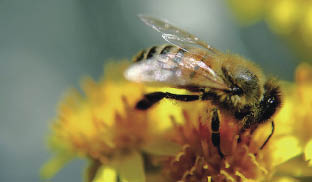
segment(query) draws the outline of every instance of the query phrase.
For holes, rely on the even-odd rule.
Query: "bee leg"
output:
[[[265,146],[269,140],[272,136],[274,132],[275,128],[274,121],[271,122],[272,126],[272,130],[270,134],[260,148],[261,151]]]
[[[152,92],[154,93],[145,94],[143,98],[138,102],[137,103],[135,107],[140,110],[145,110],[149,108],[153,105],[158,102],[165,97],[165,94],[162,92]]]
[[[140,110],[145,110],[149,108],[159,101],[164,98],[171,99],[188,102],[188,101],[192,101],[199,100],[200,97],[197,95],[178,95],[166,92],[152,92],[154,93],[145,94],[143,98],[136,104],[136,108]]]
[[[221,152],[220,143],[220,130],[219,132],[220,126],[220,122],[218,114],[217,109],[214,109],[212,115],[211,126],[212,132],[211,139],[212,137],[212,142],[215,147],[217,147],[218,151],[219,154],[221,158],[224,158],[224,154]]]

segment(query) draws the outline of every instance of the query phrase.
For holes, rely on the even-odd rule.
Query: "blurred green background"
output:
[[[51,0],[42,1],[38,0],[0,0],[0,81],[1,85],[0,94],[1,101],[0,108],[1,121],[0,134],[0,181],[20,182],[28,182],[41,181],[39,177],[39,169],[44,162],[51,157],[45,143],[52,120],[56,115],[57,105],[66,89],[73,86],[78,88],[80,78],[85,75],[90,75],[97,80],[102,73],[104,62],[111,58],[116,59],[130,58],[143,48],[164,43],[160,35],[139,21],[136,14],[146,14],[167,19],[176,25],[191,32],[215,47],[223,51],[229,51],[240,54],[254,61],[263,68],[264,72],[284,80],[292,80],[294,70],[299,58],[290,49],[283,39],[271,32],[266,23],[260,21],[248,27],[240,27],[226,1],[212,0],[196,0],[192,1],[170,0],[145,1],[141,0],[122,1],[118,0],[113,1]],[[84,161],[75,161],[70,163],[54,177],[52,181],[65,182],[82,181],[81,173],[84,167]]]

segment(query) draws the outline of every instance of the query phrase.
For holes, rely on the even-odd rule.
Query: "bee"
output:
[[[271,119],[281,106],[282,99],[280,86],[274,78],[268,78],[267,80],[261,70],[253,63],[239,56],[228,53],[223,53],[209,45],[195,36],[166,22],[150,16],[139,15],[140,20],[157,31],[161,33],[163,39],[170,43],[165,45],[152,47],[142,51],[134,58],[134,63],[125,72],[125,77],[129,80],[137,82],[152,83],[160,84],[171,87],[185,89],[195,94],[187,95],[179,95],[167,92],[156,92],[145,94],[143,98],[136,103],[136,108],[140,110],[145,110],[151,107],[162,99],[170,99],[187,102],[198,100],[213,102],[211,103],[217,108],[213,109],[211,125],[213,145],[218,148],[219,154],[223,156],[220,147],[220,122],[218,110],[223,110],[233,115],[241,124],[241,131],[257,127],[260,124],[270,121],[272,122],[272,129],[271,133],[260,148],[261,150],[272,136],[274,131],[274,121]]]

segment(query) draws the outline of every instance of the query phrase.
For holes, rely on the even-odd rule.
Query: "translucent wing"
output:
[[[191,57],[185,57],[170,53],[167,54],[155,56],[149,59],[140,61],[135,63],[128,68],[125,73],[125,77],[129,80],[137,82],[145,82],[158,83],[173,87],[204,87],[220,89],[225,90],[229,90],[229,88],[220,76],[217,75],[215,71],[205,64],[204,62],[196,60]],[[176,60],[179,59],[179,61]]]
[[[147,25],[151,27],[162,34],[162,37],[168,42],[188,52],[196,54],[196,53],[191,51],[193,50],[189,48],[196,47],[203,49],[208,51],[207,52],[214,54],[222,54],[218,50],[212,47],[203,41],[202,41],[197,37],[166,22],[153,17],[142,15],[138,15],[141,21],[142,21]]]

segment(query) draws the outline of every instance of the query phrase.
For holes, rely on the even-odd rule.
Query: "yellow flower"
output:
[[[307,13],[309,12],[309,1],[301,0],[274,0],[270,1],[256,0],[237,0],[239,1],[232,0],[228,0],[230,6],[233,10],[237,16],[240,23],[245,24],[251,24],[256,22],[262,19],[266,20],[272,29],[278,33],[284,34],[285,33],[291,33],[293,29],[297,26],[296,24],[301,22],[303,17],[307,17]]]
[[[296,75],[296,83],[283,83],[285,92],[282,110],[274,117],[275,125],[275,132],[273,136],[263,149],[259,148],[270,134],[271,130],[271,123],[260,125],[253,133],[245,132],[241,137],[241,141],[238,143],[239,133],[238,122],[233,117],[221,112],[220,138],[221,152],[226,156],[222,159],[216,147],[212,144],[211,133],[211,114],[214,106],[201,101],[194,102],[191,104],[181,104],[183,111],[183,124],[175,124],[173,130],[170,134],[171,138],[184,148],[177,155],[164,159],[162,170],[163,172],[163,181],[173,182],[174,181],[186,182],[205,181],[229,181],[233,182],[244,181],[255,181],[259,182],[276,181],[297,181],[301,177],[312,176],[311,160],[312,154],[312,68],[305,64],[298,67]],[[176,123],[177,119],[173,117],[173,122]]]
[[[311,148],[312,142],[312,89],[312,67],[307,64],[302,64],[298,66],[296,73],[296,84],[291,86],[287,86],[288,90],[286,91],[287,97],[284,104],[283,108],[279,114],[276,118],[276,120],[280,121],[281,125],[283,125],[283,129],[278,131],[277,136],[285,136],[290,135],[300,148],[300,152],[304,152],[306,161],[310,161],[310,165],[311,167],[312,152]]]
[[[107,172],[113,175],[112,171],[116,171],[119,174],[114,176],[125,180],[143,182],[145,179],[142,154],[151,152],[157,155],[166,155],[174,153],[179,149],[177,145],[172,144],[160,135],[162,127],[160,118],[153,119],[154,111],[144,112],[135,109],[135,104],[143,95],[145,89],[142,85],[128,82],[122,79],[122,74],[125,63],[118,63],[121,64],[106,65],[106,74],[102,80],[97,83],[90,78],[86,78],[82,83],[82,89],[86,96],[82,96],[77,90],[71,90],[61,103],[59,108],[58,115],[52,126],[53,133],[50,139],[53,150],[57,153],[56,157],[46,164],[42,170],[42,175],[46,178],[50,178],[67,162],[76,156],[90,159],[90,165],[87,171],[87,181],[96,181],[105,178],[107,181]],[[166,115],[166,113],[157,111],[158,115]],[[166,110],[170,112],[170,108]],[[162,147],[162,150],[157,149]]]
[[[233,11],[239,21],[243,25],[250,25],[260,21],[265,21],[268,25],[271,30],[277,34],[281,36],[291,43],[292,50],[296,51],[300,58],[307,60],[311,60],[312,58],[311,50],[312,46],[312,0],[228,0],[228,4]]]
[[[291,33],[296,26],[296,23],[302,20],[299,20],[300,16],[300,12],[302,9],[302,4],[298,3],[298,1],[294,0],[275,0],[270,3],[270,7],[268,4],[268,10],[267,14],[266,19],[270,27],[276,32],[280,34],[287,34]]]
[[[263,0],[228,0],[229,5],[232,9],[237,17],[240,23],[244,25],[249,25],[258,21],[263,18],[265,4]]]
[[[234,117],[222,112],[220,116],[220,145],[221,151],[224,155],[224,159],[220,155],[217,148],[213,145],[211,137],[211,114],[214,107],[208,103],[200,102],[196,102],[190,107],[184,107],[184,118],[185,120],[183,124],[176,124],[171,133],[171,137],[178,143],[183,146],[183,150],[176,155],[167,159],[164,164],[163,171],[165,177],[167,181],[195,182],[196,181],[229,181],[233,182],[244,181],[269,181],[272,169],[271,156],[269,151],[259,149],[269,134],[261,137],[257,137],[249,131],[247,131],[241,135],[240,142],[238,142],[239,132],[238,122]]]
[[[215,182],[223,181],[238,182],[296,181],[299,177],[312,176],[311,164],[312,152],[312,95],[312,68],[307,65],[299,66],[296,73],[296,83],[284,83],[284,100],[282,110],[274,117],[275,125],[275,132],[273,136],[263,149],[259,149],[272,131],[270,122],[260,125],[255,131],[247,130],[241,133],[237,120],[225,111],[219,110],[220,122],[220,148],[223,158],[212,142],[211,117],[215,106],[207,101],[199,101],[185,103],[177,101],[164,100],[146,111],[135,110],[136,103],[142,98],[143,94],[151,92],[160,88],[150,88],[140,84],[128,82],[122,79],[122,73],[127,64],[119,63],[106,66],[106,74],[100,81],[96,82],[89,78],[85,79],[82,83],[83,96],[78,90],[72,90],[60,104],[58,114],[52,126],[52,134],[50,138],[50,145],[56,156],[42,168],[42,175],[47,178],[52,177],[65,163],[78,156],[89,160],[90,164],[86,171],[86,180],[96,182],[102,181],[107,182],[121,181],[138,182],[196,182],[200,181]],[[161,88],[164,91],[185,93],[185,91]]]

